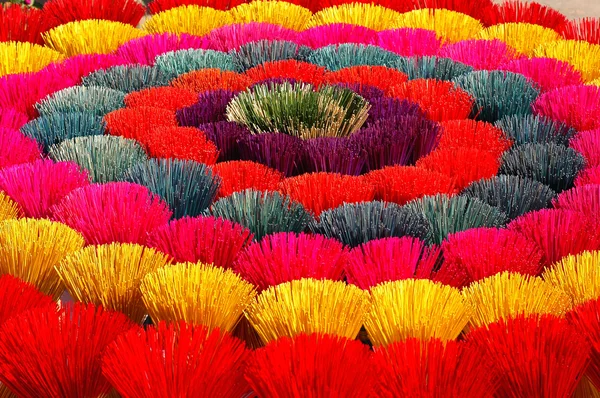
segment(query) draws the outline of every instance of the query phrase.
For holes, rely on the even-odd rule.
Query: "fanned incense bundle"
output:
[[[400,58],[394,66],[409,76],[409,79],[435,79],[445,81],[449,81],[459,76],[473,71],[472,67],[450,59],[433,56]]]
[[[367,119],[370,106],[364,99],[348,89],[338,88],[331,86],[316,90],[310,84],[294,84],[285,83],[271,86],[265,85],[256,86],[250,91],[241,93],[231,101],[227,110],[228,120],[244,124],[253,132],[257,134],[267,132],[279,132],[306,139],[327,136],[334,136],[341,137],[348,136],[357,131]]]
[[[341,280],[348,256],[348,252],[339,241],[316,235],[285,233],[280,233],[265,237],[262,241],[253,243],[242,252],[235,263],[235,270],[244,278],[253,284],[260,291],[279,284],[305,278],[337,280]]]
[[[40,45],[26,42],[20,42],[10,41],[4,43],[0,42],[0,76],[30,72],[37,72],[51,63],[62,59],[62,55],[58,52]]]
[[[311,173],[285,179],[280,185],[280,190],[294,200],[302,204],[306,209],[311,211],[318,218],[322,211],[335,208],[345,203],[353,203],[366,202],[374,200],[375,191],[374,186],[370,184],[368,180],[362,177],[346,176],[335,173]]]
[[[389,166],[381,169],[372,171],[365,176],[370,183],[374,185],[375,189],[375,199],[403,205],[410,201],[429,195],[434,195],[438,193],[451,195],[456,191],[452,180],[449,176],[433,171],[412,166]]]
[[[460,147],[454,149],[436,150],[416,162],[416,167],[425,169],[446,175],[452,179],[456,188],[460,190],[465,188],[475,181],[485,178],[491,178],[497,174],[500,167],[500,163],[498,157],[490,153],[467,147]]]
[[[306,29],[299,33],[298,40],[299,43],[314,49],[334,45],[346,43],[363,44],[368,45],[377,43],[377,32],[372,29],[363,26],[345,23],[330,23],[325,25],[321,25]]]
[[[471,39],[473,40],[465,40],[444,46],[437,52],[437,56],[448,58],[470,66],[477,70],[492,70],[497,69],[501,65],[515,59],[517,55],[514,50],[509,47],[503,42],[497,39],[489,40]]]
[[[197,262],[214,265],[225,269],[232,268],[240,253],[253,238],[251,231],[238,224],[221,218],[207,217],[200,217],[192,218],[187,217],[173,221],[150,232],[147,243],[148,247],[153,247],[172,256],[176,262]]]
[[[591,346],[590,364],[586,371],[584,378],[589,378],[590,384],[593,383],[593,387],[594,391],[600,383],[600,348],[597,331],[600,327],[599,321],[600,317],[599,308],[600,300],[594,299],[577,306],[565,315],[570,323],[574,325],[577,330],[587,338]],[[595,397],[597,393],[588,393],[588,397]],[[582,379],[582,383],[586,382]]]
[[[600,107],[600,87],[592,86],[575,85],[558,88],[547,92],[543,94],[533,103],[532,107],[534,114],[544,116],[557,122],[561,122],[579,131],[589,130],[597,128],[600,128],[600,119],[599,115]],[[571,104],[576,103],[576,107]]]
[[[167,159],[158,159],[138,163],[130,168],[123,174],[122,179],[148,187],[154,193],[162,197],[172,210],[174,219],[189,216],[193,217],[199,215],[210,206],[217,194],[220,184],[220,179],[207,165],[191,161],[186,161]]]
[[[205,6],[221,10],[227,10],[245,2],[245,0],[151,0],[148,5],[149,11],[153,14],[183,5],[189,5],[193,4],[201,6]]]
[[[12,41],[23,42],[28,42],[38,44],[43,44],[41,33],[45,29],[44,16],[41,10],[34,7],[23,7],[18,4],[8,3],[3,3],[0,7],[0,42]]]
[[[0,128],[19,129],[29,121],[29,117],[24,113],[23,113],[11,108],[0,108]]]
[[[464,196],[457,196],[449,197],[446,195],[438,195],[434,196],[426,196],[420,199],[415,200],[407,204],[408,208],[423,215],[429,222],[431,229],[431,233],[430,238],[434,243],[441,244],[448,234],[462,231],[473,228],[484,227],[502,227],[507,221],[506,214],[502,212],[499,208],[491,206],[477,199]]]
[[[56,266],[56,271],[69,292],[76,300],[97,305],[101,305],[106,309],[122,312],[135,322],[140,323],[146,315],[146,309],[143,302],[139,286],[144,276],[168,264],[170,260],[169,256],[150,248],[134,244],[125,244],[114,243],[106,245],[89,246],[71,254]]]
[[[69,112],[44,115],[33,120],[21,127],[21,132],[27,136],[36,140],[43,148],[47,152],[50,147],[61,142],[76,137],[87,136],[104,135],[105,129],[101,116],[89,111],[87,112]]]
[[[600,151],[598,151],[598,143],[600,139],[600,129],[593,129],[595,130],[581,131],[571,140],[569,146],[581,154],[585,159],[585,163],[586,169],[593,167],[600,166]]]
[[[345,275],[348,283],[356,285],[363,289],[368,290],[384,282],[408,279],[412,278],[423,279],[430,278],[440,258],[440,248],[435,246],[426,247],[425,242],[420,239],[409,237],[401,238],[386,238],[370,241],[355,248],[350,251],[345,269]]]
[[[81,83],[85,86],[98,87],[105,87],[124,92],[129,93],[152,87],[167,86],[171,77],[163,73],[158,68],[145,65],[120,65],[93,72],[83,78]]]
[[[494,379],[495,375],[490,365],[483,361],[481,352],[475,349],[474,345],[470,343],[429,339],[409,338],[403,341],[394,343],[376,350],[373,358],[379,366],[377,370],[378,374],[378,383],[375,391],[378,397],[390,398],[404,396],[435,397],[447,396],[458,397],[484,398],[493,395],[497,385]]]
[[[464,299],[458,289],[425,279],[408,279],[382,283],[370,289],[371,308],[365,319],[364,323],[370,339],[375,346],[384,346],[410,338],[418,338],[424,340],[435,338],[445,341],[456,339],[468,323],[472,311],[469,305]]]
[[[171,77],[176,77],[197,70],[205,68],[214,68],[226,71],[234,71],[235,67],[233,64],[233,60],[231,55],[223,52],[199,49],[189,49],[185,50],[180,50],[166,53],[157,57],[154,65],[163,72]]]
[[[535,57],[547,57],[569,62],[576,70],[580,71],[585,82],[589,82],[600,77],[600,73],[599,69],[600,63],[599,59],[600,51],[600,45],[578,40],[560,40],[542,44],[534,50]]]
[[[573,186],[573,182],[578,174],[585,167],[585,160],[583,156],[573,149],[552,143],[545,144],[526,144],[512,149],[503,154],[500,170],[500,174],[514,175],[526,177],[540,182],[549,186],[558,193],[570,188]]]
[[[52,298],[39,292],[34,286],[10,275],[5,275],[0,278],[0,327],[8,320],[24,312],[37,308],[47,308],[56,307],[56,304]],[[15,396],[6,386],[0,383],[0,397],[5,398],[11,398]]]
[[[227,25],[214,29],[205,36],[205,41],[204,45],[208,48],[215,50],[226,52],[239,49],[242,46],[254,42],[264,40],[280,40],[285,41],[298,42],[298,38],[299,32],[285,27],[279,24],[263,22],[249,22],[245,23],[237,23]]]
[[[147,106],[143,106],[132,108],[124,108],[120,105],[117,109],[107,114],[104,118],[108,134],[119,136],[126,138],[139,140],[152,129],[162,126],[169,127],[177,127],[177,122],[175,112],[165,109]]]
[[[392,95],[397,98],[409,100],[418,104],[429,119],[440,122],[441,121],[460,119],[466,119],[471,113],[474,103],[474,97],[464,90],[453,83],[432,79],[416,79],[392,88]]]
[[[369,118],[366,124],[368,126],[378,122],[382,122],[383,119],[390,119],[401,120],[402,116],[424,117],[424,114],[417,103],[415,103],[408,100],[402,100],[394,98],[384,97],[376,98],[369,101],[372,106],[369,113]]]
[[[584,214],[570,210],[556,209],[545,209],[528,213],[511,222],[507,228],[523,234],[529,239],[535,242],[542,251],[543,255],[542,262],[545,267],[549,266],[558,261],[562,258],[571,254],[577,254],[587,250],[596,250],[600,248],[600,244],[597,231],[595,230],[594,225]]]
[[[150,65],[154,65],[156,57],[164,53],[177,51],[183,49],[202,48],[203,44],[203,38],[187,34],[180,35],[168,33],[148,35],[137,39],[130,40],[119,47],[115,54],[131,64]]]
[[[309,225],[311,232],[337,239],[346,245],[354,247],[373,240],[388,237],[397,237],[410,236],[422,239],[430,239],[430,224],[423,214],[413,209],[379,201],[373,201],[354,204],[345,204],[336,208],[322,212],[318,222],[313,222]]]
[[[103,87],[94,87],[74,86],[53,93],[35,104],[35,109],[43,116],[47,116],[58,113],[73,112],[92,112],[98,115],[103,116],[124,106],[124,101],[125,93],[115,90]]]
[[[50,158],[60,162],[72,162],[78,165],[89,174],[92,182],[101,183],[120,180],[124,172],[132,166],[147,159],[146,153],[139,143],[134,140],[121,137],[106,135],[95,135],[72,138],[50,147],[48,154]]]
[[[272,40],[261,40],[242,45],[238,49],[231,52],[234,64],[238,72],[242,73],[254,67],[267,62],[273,62],[285,60],[299,60],[301,61],[306,60],[311,51],[308,47],[300,46],[292,41]]]
[[[253,300],[256,294],[255,288],[232,271],[200,263],[183,263],[161,268],[145,276],[141,282],[140,289],[144,303],[153,321],[162,321],[173,322],[182,321],[194,325],[201,325],[211,330],[216,329],[231,332],[238,323],[243,312]]]
[[[468,15],[447,9],[424,8],[402,14],[395,23],[393,27],[402,28],[418,28],[432,30],[436,32],[438,38],[445,43],[455,43],[464,40],[473,39],[484,28],[480,21]]]
[[[244,75],[229,71],[223,71],[219,69],[211,68],[192,71],[180,76],[171,82],[171,85],[178,88],[184,88],[199,93],[221,89],[223,90],[238,91],[245,90],[251,83],[249,79]]]
[[[580,172],[574,182],[575,187],[578,187],[588,185],[600,185],[600,166],[595,166],[597,167],[588,168]]]
[[[52,215],[54,219],[72,227],[82,233],[88,244],[102,244],[116,242],[145,244],[148,232],[167,223],[172,214],[166,203],[152,193],[145,187],[135,184],[123,182],[114,182],[105,184],[93,184],[73,192],[52,208]]]
[[[52,297],[43,294],[35,288],[35,286],[10,275],[4,275],[0,277],[0,328],[8,320],[22,313],[35,308],[48,308],[56,305]],[[4,396],[2,393],[2,386],[0,386],[0,396]]]
[[[240,159],[241,156],[238,141],[251,134],[245,127],[233,122],[222,121],[220,122],[204,123],[199,126],[200,129],[206,133],[207,138],[215,144],[219,151],[218,161],[222,162],[232,160]]]
[[[277,192],[263,191],[249,189],[241,192],[235,192],[229,196],[219,200],[212,205],[210,211],[213,216],[220,217],[236,222],[247,228],[253,233],[256,240],[260,240],[267,235],[279,232],[302,232],[313,219],[312,215],[304,209],[302,205]]]
[[[492,206],[496,206],[506,213],[509,219],[513,219],[529,212],[549,207],[556,194],[550,187],[539,182],[525,177],[506,175],[502,175],[488,179],[484,179],[474,182],[462,191],[461,194],[467,196],[477,198],[486,203]]]
[[[338,396],[342,397],[361,396],[370,396],[377,379],[377,369],[367,346],[358,341],[325,334],[316,333],[312,334],[302,334],[292,338],[283,337],[254,352],[249,358],[245,375],[254,392],[260,396],[281,397],[291,397],[295,396],[312,397]]]
[[[596,251],[584,251],[578,254],[564,256],[546,270],[543,275],[544,279],[562,290],[570,297],[574,306],[581,305],[589,301],[600,298],[600,275],[599,271],[600,257],[600,252]]]
[[[141,137],[138,138],[146,148],[147,153],[154,158],[158,158],[188,160],[209,165],[213,165],[218,158],[219,152],[215,144],[207,138],[203,131],[190,127],[182,127],[163,126],[152,128]]]
[[[224,398],[245,396],[251,390],[244,378],[244,370],[249,353],[242,342],[226,333],[202,327],[195,327],[182,322],[173,325],[162,322],[157,326],[145,329],[137,328],[116,338],[113,344],[108,346],[102,360],[102,372],[116,389],[121,396],[131,398],[151,398],[204,396],[205,397]]]
[[[237,142],[239,149],[241,158],[250,160],[264,165],[280,172],[286,177],[302,174],[306,167],[304,163],[307,155],[307,148],[306,141],[299,138],[279,133],[252,135],[248,134],[240,138]]]
[[[33,398],[52,398],[62,396],[103,396],[111,392],[111,386],[102,374],[101,367],[101,356],[105,348],[118,336],[134,326],[125,315],[114,312],[107,312],[92,305],[77,305],[60,308],[42,308],[34,309],[6,322],[0,330],[0,381],[20,397]]]
[[[241,23],[256,22],[277,24],[289,29],[300,31],[307,27],[312,14],[309,10],[303,7],[283,1],[269,0],[257,0],[252,2],[239,5],[230,10],[230,14],[233,19],[233,23]]]
[[[501,129],[509,139],[513,140],[515,146],[531,143],[545,143],[552,142],[566,146],[568,146],[571,138],[575,135],[576,131],[572,128],[561,122],[552,120],[544,116],[528,115],[513,115],[505,116],[494,124]]]
[[[145,13],[145,7],[134,0],[86,0],[73,2],[68,0],[51,0],[44,4],[43,11],[49,26],[53,27],[75,21],[88,20],[93,19],[115,21],[122,22],[136,27]]]
[[[61,294],[64,288],[54,267],[68,255],[82,248],[85,242],[82,236],[76,231],[60,223],[42,219],[7,220],[0,224],[0,275],[8,274],[19,278],[35,286],[43,293],[56,298]]]
[[[337,23],[341,23],[362,26],[378,31],[389,29],[397,27],[398,22],[401,18],[401,14],[397,11],[375,4],[351,3],[326,8],[314,14],[305,27],[309,28]]]
[[[558,316],[562,316],[570,307],[571,303],[569,297],[559,288],[549,282],[534,276],[524,276],[518,273],[503,272],[476,282],[467,287],[462,291],[465,299],[473,309],[470,325],[475,328],[488,325],[501,320],[536,315],[550,314]]]
[[[348,67],[364,65],[394,67],[402,58],[398,55],[374,45],[369,45],[346,43],[347,44],[331,45],[314,50],[308,57],[308,62],[325,67],[330,71],[334,71]]]
[[[521,74],[535,82],[542,92],[566,86],[582,84],[582,80],[581,73],[575,70],[569,63],[549,58],[535,58],[529,59],[525,58],[521,58],[502,65],[501,69]]]
[[[124,65],[128,63],[125,59],[113,54],[82,54],[67,58],[59,63],[54,63],[49,65],[40,72],[47,72],[47,75],[64,80],[71,81],[73,85],[81,83],[81,78],[92,72],[102,69],[108,68],[119,65]]]
[[[245,71],[245,75],[254,83],[258,84],[269,79],[280,79],[293,80],[297,82],[302,82],[311,84],[317,87],[321,85],[325,77],[326,71],[324,67],[305,62],[293,60],[285,60],[281,61],[267,62]]]
[[[356,1],[348,0],[318,0],[318,7],[314,10],[317,11],[331,7],[352,4],[373,4],[374,2],[370,0],[354,0]],[[411,10],[413,5],[410,1],[380,0],[376,2],[381,6],[401,13],[406,12]],[[295,0],[300,1],[308,2],[311,0]]]
[[[41,158],[42,155],[38,144],[34,139],[27,137],[17,130],[13,129],[5,128],[0,127],[0,169],[16,165],[33,162]]]
[[[3,192],[0,191],[0,222],[7,220],[16,219],[21,217],[23,213],[19,205]]]
[[[498,228],[474,228],[449,235],[442,243],[442,249],[444,257],[443,267],[438,274],[436,279],[444,283],[459,287],[467,286],[471,283],[504,272],[518,273],[524,275],[539,275],[542,270],[542,253],[535,243],[516,231]]]
[[[89,185],[89,177],[87,173],[81,170],[79,166],[72,162],[60,162],[56,163],[51,160],[37,160],[37,161],[7,168],[0,170],[0,189],[18,203],[26,217],[39,218],[49,217],[51,207],[60,201],[71,192],[76,189]]]
[[[221,178],[221,182],[218,193],[218,198],[227,197],[236,192],[240,192],[249,189],[254,189],[260,191],[276,191],[284,176],[279,172],[261,164],[249,161],[231,161],[220,163],[214,166],[214,173]]]
[[[157,13],[147,20],[143,25],[144,30],[150,33],[169,33],[180,34],[184,33],[197,36],[201,36],[210,32],[211,30],[234,22],[230,14],[226,12],[208,7],[203,7],[195,5],[183,5],[181,6]]]
[[[593,44],[600,44],[600,19],[591,17],[581,18],[582,19],[571,20],[564,26],[562,33],[565,38],[586,41]]]
[[[561,32],[565,27],[568,22],[567,17],[558,11],[550,7],[541,4],[537,2],[527,2],[520,0],[507,0],[500,4],[494,4],[484,17],[484,19],[487,25],[493,25],[505,23],[526,23],[533,24],[545,27]]]
[[[513,48],[519,53],[529,57],[534,56],[536,48],[547,43],[556,41],[560,39],[559,33],[551,28],[547,28],[537,24],[521,22],[513,22],[509,23],[495,24],[479,32],[478,37],[482,39],[491,40],[497,39],[503,41],[509,46]]]
[[[19,112],[26,114],[31,118],[37,117],[38,113],[34,106],[34,104],[50,94],[70,86],[75,82],[64,77],[59,79],[54,78],[46,69],[35,73],[0,76],[0,108],[11,108]]]
[[[42,35],[47,46],[67,56],[73,56],[81,54],[109,54],[116,50],[121,45],[130,40],[141,37],[146,34],[144,32],[131,26],[119,22],[91,19],[93,20],[76,21],[55,27]]]
[[[589,361],[588,357],[590,350],[589,343],[565,320],[552,315],[521,317],[497,322],[470,332],[467,336],[467,341],[474,344],[474,348],[482,351],[481,362],[490,364],[498,378],[497,396],[510,397],[524,397],[545,396],[566,397],[572,395]]]
[[[195,99],[193,103],[188,106],[177,111],[177,118],[180,126],[188,126],[197,127],[203,124],[224,121],[226,120],[226,110],[228,105],[238,92],[220,89],[218,90],[208,91],[198,94],[194,94]]]
[[[382,66],[373,66],[366,65],[362,66],[356,66],[345,68],[332,72],[327,73],[324,80],[330,84],[341,83],[358,83],[376,87],[382,90],[388,95],[391,91],[391,87],[404,83],[408,80],[408,76],[401,72],[395,69]]]
[[[571,210],[580,212],[596,224],[600,221],[600,185],[588,185],[586,186],[576,187],[563,192],[554,199],[552,204],[554,208]]]
[[[369,306],[368,293],[352,285],[347,285],[343,282],[326,280],[300,279],[275,286],[263,291],[249,307],[246,312],[246,316],[265,344],[283,337],[294,337],[300,334],[322,333],[350,339],[354,339],[358,334]]]
[[[406,57],[415,56],[432,56],[436,55],[441,45],[441,41],[436,37],[436,33],[430,30],[415,28],[402,28],[398,29],[383,30],[377,33],[377,37],[376,44],[385,49]]]
[[[494,122],[507,115],[522,115],[531,113],[531,104],[535,101],[538,96],[539,92],[526,77],[511,72],[497,71],[493,71],[489,72],[484,70],[469,73],[458,77],[453,80],[456,85],[472,95],[475,100],[475,104],[472,115],[481,120],[489,122]]]
[[[198,99],[198,95],[190,90],[171,87],[153,87],[131,93],[126,96],[124,100],[127,107],[131,108],[148,106],[146,107],[154,107],[175,111],[192,105],[196,103]]]
[[[437,148],[441,150],[450,149],[458,149],[462,147],[467,147],[488,152],[496,156],[500,156],[512,146],[512,142],[506,138],[502,130],[486,122],[476,121],[467,119],[461,120],[449,120],[441,123],[442,131],[440,141]]]
[[[148,239],[147,245],[170,255],[178,262],[199,262],[207,264],[213,264],[218,267],[225,268],[232,268],[240,253],[253,238],[249,230],[236,223],[221,218],[207,217],[190,218],[186,217],[172,222],[152,231]]]

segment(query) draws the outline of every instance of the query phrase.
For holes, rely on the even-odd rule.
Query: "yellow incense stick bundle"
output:
[[[82,248],[85,242],[83,236],[78,232],[59,222],[54,222],[44,219],[33,219],[25,218],[17,220],[10,220],[0,223],[0,275],[10,274],[34,285],[43,293],[58,298],[64,289],[55,268],[65,257]]]
[[[475,327],[483,326],[503,319],[514,318],[521,315],[527,316],[535,314],[541,315],[546,314],[551,314],[559,316],[563,315],[570,307],[570,299],[562,290],[538,277],[527,276],[516,273],[503,272],[481,280],[472,284],[463,290],[463,295],[473,309],[473,315],[469,324]]]
[[[348,285],[343,282],[327,280],[316,280],[307,278],[284,283],[270,288],[262,292],[246,311],[246,316],[261,338],[266,343],[284,336],[293,337],[302,333],[310,334],[317,333],[329,334],[353,339],[357,337],[369,306],[368,293],[353,285]]]
[[[419,280],[410,279],[383,283],[371,289],[371,309],[365,320],[365,327],[374,345],[383,346],[413,337],[425,340],[436,338],[446,341],[456,339],[470,319],[472,310],[463,297],[458,289],[428,280]]]
[[[200,263],[181,263],[173,266],[167,266],[147,275],[143,280],[140,286],[144,302],[153,321],[166,321],[173,322],[182,320],[189,324],[203,325],[211,329],[217,328],[231,332],[235,328],[241,317],[245,308],[251,303],[256,294],[255,288],[232,271]]]
[[[135,322],[141,322],[146,315],[146,311],[139,288],[142,278],[149,273],[167,265],[170,261],[170,257],[154,249],[135,244],[112,243],[98,246],[89,246],[68,256],[57,268],[58,274],[73,297],[79,301],[101,305],[105,308],[121,312],[127,315]]]

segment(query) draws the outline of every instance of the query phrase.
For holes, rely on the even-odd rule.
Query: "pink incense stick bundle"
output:
[[[434,269],[440,258],[440,248],[435,246],[427,247],[423,241],[417,238],[409,237],[395,238],[373,240],[351,250],[345,270],[348,282],[366,290],[384,282],[416,278],[430,279]]]
[[[55,162],[51,160],[39,160],[32,163],[18,165],[0,170],[0,190],[5,192],[20,205],[26,217],[37,218],[43,218],[50,215],[50,208],[59,202],[73,190],[89,185],[90,179],[87,172],[81,169],[79,165],[73,162]]]
[[[189,262],[193,263],[200,262],[210,264],[224,268],[232,268],[235,261],[243,249],[252,239],[253,235],[248,229],[234,222],[220,218],[202,216],[193,218],[188,217],[173,221],[156,229],[151,232],[147,242],[148,246],[153,247],[172,256],[176,262]]]
[[[385,49],[406,57],[417,56],[431,56],[436,55],[440,48],[441,44],[441,40],[437,38],[435,31],[423,29],[403,28],[401,29],[394,29],[381,31],[377,33],[377,45]]]
[[[349,24],[337,23],[335,24],[322,25],[307,29],[299,34],[298,43],[309,47],[315,49],[335,44],[349,43],[370,45],[371,44],[377,44],[377,32],[366,27]]]
[[[339,241],[319,235],[297,234],[284,232],[267,236],[259,242],[252,243],[240,255],[235,264],[236,271],[244,278],[261,290],[287,282],[304,278],[341,280],[347,262],[348,252]]]
[[[146,187],[136,184],[124,182],[116,182],[104,184],[93,184],[74,191],[68,195],[51,209],[53,219],[61,222],[80,232],[85,238],[88,244],[103,244],[115,242],[145,244],[148,237],[148,232],[167,223],[171,217],[172,213],[165,202],[160,198],[149,191]]]

